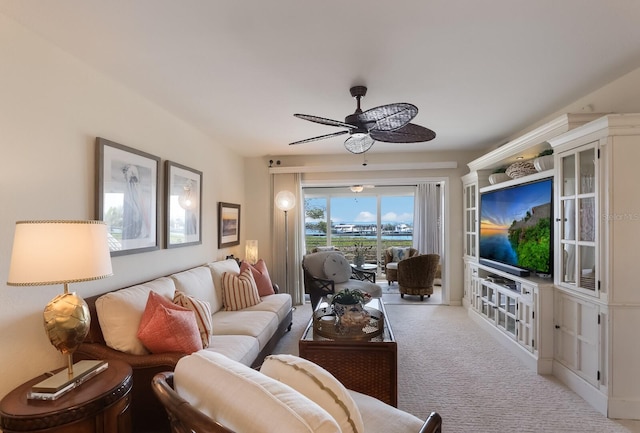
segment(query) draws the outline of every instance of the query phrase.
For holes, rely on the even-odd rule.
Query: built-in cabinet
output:
[[[505,339],[510,343],[514,353],[533,369],[542,374],[551,374],[553,349],[552,342],[552,297],[552,282],[541,278],[523,278],[514,276],[480,264],[468,262],[472,275],[470,283],[471,291],[470,298],[472,317],[481,326],[498,337]]]
[[[640,263],[637,258],[637,247],[640,243],[640,191],[637,186],[638,163],[640,159],[640,113],[605,116],[548,141],[554,149],[556,172],[556,217],[555,260],[557,271],[553,274],[556,290],[554,306],[554,374],[609,417],[640,419],[640,347],[637,343],[637,334],[640,329]]]
[[[640,419],[640,346],[637,342],[640,320],[640,266],[636,252],[640,239],[640,190],[637,179],[640,163],[640,114],[610,115],[569,115],[558,118],[504,145],[469,163],[470,173],[462,178],[464,198],[464,253],[465,301],[470,316],[482,327],[500,339],[539,373],[552,373],[601,412],[612,418]],[[480,263],[478,258],[479,196],[488,182],[484,181],[495,168],[511,163],[518,157],[533,159],[540,150],[550,147],[554,150],[554,168],[551,174],[554,179],[554,266],[552,279],[509,275]],[[506,183],[528,182],[527,176]]]

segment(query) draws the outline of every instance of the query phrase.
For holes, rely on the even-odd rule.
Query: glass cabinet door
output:
[[[557,281],[563,286],[595,294],[597,290],[596,283],[597,279],[596,252],[595,244],[597,236],[596,185],[596,168],[597,160],[595,143],[576,150],[569,151],[559,154],[559,174],[560,186],[555,190],[559,192],[558,208],[559,238],[557,253],[561,264]]]
[[[465,212],[465,255],[476,258],[477,256],[477,228],[476,230],[477,222],[477,184],[470,184],[465,186],[464,190]]]

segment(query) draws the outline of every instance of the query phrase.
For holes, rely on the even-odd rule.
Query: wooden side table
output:
[[[25,432],[56,433],[86,432],[91,433],[131,433],[131,414],[129,409],[131,397],[132,381],[132,368],[122,361],[108,360],[109,368],[57,399],[52,401],[27,399],[27,394],[33,385],[45,379],[45,374],[33,379],[19,386],[4,397],[0,403],[0,428],[5,433]]]

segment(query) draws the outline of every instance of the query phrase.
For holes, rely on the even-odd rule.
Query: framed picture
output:
[[[222,248],[239,245],[240,241],[240,205],[227,203],[219,202],[218,209],[218,248]]]
[[[112,256],[116,256],[155,250],[159,248],[159,193],[158,186],[159,180],[160,158],[150,154],[98,137],[96,141],[96,199],[96,218],[106,222],[108,229],[110,251]]]
[[[166,161],[166,195],[165,199],[166,205],[166,248],[172,248],[200,244],[202,243],[202,209],[201,205],[202,195],[202,172],[170,161]]]

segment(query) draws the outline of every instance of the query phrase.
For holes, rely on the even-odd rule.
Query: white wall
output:
[[[56,295],[62,292],[62,286],[10,287],[6,285],[16,220],[35,219],[94,219],[94,157],[94,138],[99,136],[202,171],[203,175],[203,245],[116,257],[112,259],[114,276],[100,281],[71,285],[71,289],[86,297],[112,289],[144,281],[239,252],[239,247],[217,251],[217,202],[222,201],[244,204],[244,160],[228,149],[211,141],[197,130],[136,94],[97,72],[0,14],[0,200],[0,357],[0,397],[22,382],[46,371],[64,365],[64,360],[50,344],[42,328],[42,308]]]

